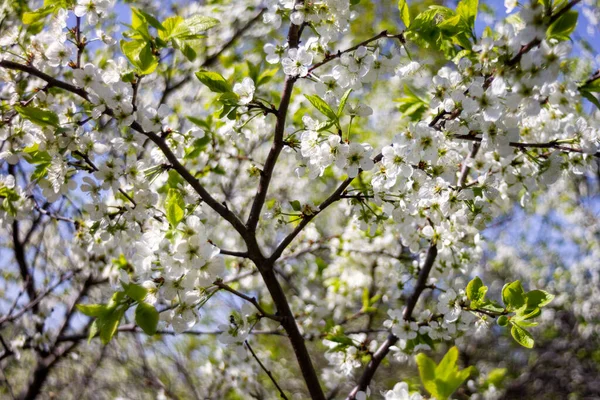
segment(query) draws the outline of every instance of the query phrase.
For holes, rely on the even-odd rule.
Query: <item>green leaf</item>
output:
[[[96,320],[99,326],[101,342],[105,345],[109,343],[117,331],[120,321],[123,316],[126,309],[124,307],[120,307],[105,315],[100,317]]]
[[[139,10],[133,7],[131,7],[132,14],[132,18],[131,27],[140,35],[136,37],[140,36],[147,41],[153,40],[148,30],[148,23],[145,17],[141,14]]]
[[[340,101],[337,112],[337,117],[340,118],[344,109],[350,94],[352,91],[352,89],[348,89],[344,94],[340,100]]]
[[[190,147],[186,149],[185,158],[192,159],[197,158],[211,141],[211,136],[205,133],[205,136],[199,139],[195,139]]]
[[[132,7],[132,11],[145,19],[146,22],[159,31],[164,31],[165,29],[163,25],[153,16],[149,14],[142,10]]]
[[[535,327],[539,325],[539,323],[537,322],[532,322],[523,320],[519,320],[518,317],[511,319],[521,327],[524,328]]]
[[[93,321],[90,327],[88,335],[88,345],[94,337],[99,333],[99,324],[97,319]]]
[[[479,277],[476,277],[472,280],[471,280],[467,286],[466,291],[467,298],[471,301],[473,306],[476,307],[485,300],[485,296],[488,290],[487,286],[484,286],[483,283]]]
[[[146,334],[150,335],[154,335],[156,332],[157,326],[159,319],[159,314],[153,305],[143,302],[138,304],[135,311],[135,322]]]
[[[113,293],[109,302],[107,305],[107,309],[111,311],[117,308],[125,298],[125,292],[121,291],[116,291],[118,292]]]
[[[182,53],[188,60],[193,61],[196,59],[197,55],[196,51],[194,50],[192,46],[190,46],[191,41],[185,41],[178,39],[174,39],[174,40]]]
[[[131,284],[123,284],[123,286],[125,290],[125,294],[134,300],[139,302],[143,302],[148,292],[148,290],[142,286],[134,283],[129,283]]]
[[[48,168],[50,167],[51,163],[49,162],[44,162],[46,163],[41,163],[37,165],[36,166],[33,173],[32,172],[31,179],[33,181],[37,181],[42,178],[46,176],[48,172]]]
[[[256,85],[257,89],[260,86],[265,84],[270,81],[273,77],[278,72],[278,68],[273,68],[265,71],[261,73],[256,81]]]
[[[236,93],[232,92],[226,92],[228,93],[224,93],[220,96],[219,97],[218,101],[224,104],[230,105],[233,106],[237,106],[237,105],[239,101],[239,97]]]
[[[594,95],[588,91],[586,90],[580,89],[580,94],[585,98],[592,103],[599,109],[600,109],[600,100]]]
[[[31,106],[24,107],[19,105],[15,105],[14,107],[21,117],[34,123],[41,126],[50,126],[59,127],[59,120],[58,116],[54,112]]]
[[[596,79],[594,79],[590,82],[588,82],[578,88],[581,90],[591,92],[600,92],[600,78]]]
[[[475,21],[477,16],[478,10],[478,0],[461,0],[457,6],[456,11],[467,24],[472,31],[474,29]]]
[[[505,305],[508,309],[515,310],[521,308],[525,304],[524,291],[519,280],[509,283],[505,284],[502,290],[502,298]]]
[[[329,119],[335,121],[338,119],[336,114],[331,108],[326,101],[322,99],[317,95],[304,95],[314,107],[323,114]]]
[[[527,309],[533,309],[537,307],[541,308],[542,307],[547,305],[553,300],[555,296],[545,291],[541,290],[533,290],[528,292],[525,296],[526,301]]]
[[[436,378],[444,380],[451,375],[451,374],[456,368],[456,363],[458,359],[458,349],[456,346],[451,347],[437,366],[435,372]]]
[[[170,188],[168,192],[167,197],[165,202],[165,206],[166,216],[173,229],[174,227],[175,229],[184,216],[185,203],[182,195],[178,189]]]
[[[555,22],[550,25],[546,33],[548,38],[553,38],[561,40],[568,40],[571,34],[575,29],[577,24],[578,16],[578,12],[574,10],[569,10],[569,11],[560,16]]]
[[[409,7],[406,1],[407,0],[399,0],[398,3],[398,7],[400,14],[401,19],[406,27],[409,28],[411,23],[411,17]]]
[[[147,75],[153,72],[158,65],[158,61],[152,51],[151,43],[141,40],[128,41],[122,40],[120,42],[121,49],[123,53],[136,68],[141,75]]]
[[[437,388],[435,384],[435,371],[437,366],[434,361],[423,353],[419,353],[416,357],[416,361],[418,368],[420,377],[424,387],[429,393],[433,394],[437,392]]]
[[[291,205],[293,210],[298,212],[301,211],[301,205],[300,201],[296,200],[292,201],[290,201],[290,205]]]
[[[151,74],[155,70],[158,65],[158,61],[157,57],[153,54],[152,47],[150,43],[146,43],[146,45],[142,49],[138,56],[139,60],[139,64],[137,65],[140,71],[140,75],[146,75]]]
[[[446,354],[438,365],[423,353],[417,354],[416,359],[420,376],[424,387],[434,397],[439,400],[447,399],[458,389],[469,376],[472,371],[471,367],[460,370],[456,364],[458,357],[458,349],[454,345]]]
[[[163,23],[164,31],[159,31],[159,38],[166,42],[170,40],[187,41],[195,40],[205,36],[201,34],[201,33],[218,24],[219,20],[209,17],[197,15],[184,20],[183,18],[177,16],[166,19]]]
[[[511,334],[518,343],[524,347],[529,348],[533,348],[534,340],[530,333],[513,322],[511,330]]]
[[[211,125],[207,122],[206,121],[196,117],[190,116],[186,116],[187,119],[195,125],[205,130],[209,130],[211,129]]]
[[[28,12],[23,13],[22,18],[22,23],[26,25],[30,25],[39,22],[45,18],[45,17],[54,12],[56,6],[52,5],[49,5],[38,9],[34,11]]]
[[[213,92],[218,93],[224,93],[231,92],[232,90],[231,86],[225,79],[222,75],[216,72],[209,71],[205,71],[201,70],[196,73],[197,78]]]
[[[78,310],[87,316],[94,317],[98,317],[104,314],[107,310],[107,309],[106,305],[102,304],[90,304],[86,305],[82,304],[77,304],[76,307]]]
[[[507,368],[495,368],[489,372],[486,378],[485,384],[489,387],[491,385],[495,386],[497,388],[501,388],[501,386],[503,382],[506,377],[508,372]]]
[[[537,307],[532,309],[528,309],[526,305],[517,310],[517,314],[513,317],[513,321],[523,321],[529,319],[535,318],[541,314],[541,309]]]
[[[163,21],[162,25],[164,30],[158,30],[158,35],[160,39],[166,42],[172,39],[172,35],[175,30],[184,20],[181,16],[174,16],[170,17]]]
[[[221,22],[215,18],[204,16],[199,15],[195,15],[191,17],[186,19],[180,24],[178,26],[173,33],[175,37],[182,34],[189,35],[196,35],[209,29],[219,24]]]

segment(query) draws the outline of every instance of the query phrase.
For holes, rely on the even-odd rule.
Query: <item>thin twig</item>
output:
[[[277,382],[274,377],[270,370],[267,369],[257,356],[247,340],[244,343],[254,358],[260,366],[265,372],[268,375],[272,382],[278,390],[281,398],[285,400],[289,400],[285,394],[282,389]]]
[[[249,302],[254,305],[256,309],[260,312],[261,316],[280,322],[282,319],[281,317],[267,312],[261,307],[256,298],[248,296],[232,288],[224,283],[220,279],[213,282],[213,284],[221,289],[225,290]]]

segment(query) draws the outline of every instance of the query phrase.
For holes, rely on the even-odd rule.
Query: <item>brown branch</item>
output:
[[[565,152],[573,152],[582,154],[586,154],[583,150],[567,146],[560,145],[555,141],[550,141],[552,142],[540,143],[509,142],[509,146],[522,149],[531,148],[554,149],[559,150]],[[481,142],[483,138],[469,134],[467,135],[458,135],[450,137],[453,139],[465,140],[477,142]],[[595,152],[597,153],[591,154],[595,157],[600,157],[600,152]]]
[[[261,211],[265,201],[272,176],[278,157],[284,146],[284,135],[287,113],[291,98],[294,85],[297,79],[296,76],[286,75],[285,81],[280,103],[276,115],[276,121],[273,142],[261,173],[258,187],[246,224],[248,231],[254,233],[256,229],[260,216]],[[289,27],[287,43],[290,49],[298,47],[300,38],[300,26],[293,24]],[[293,4],[302,4],[304,0],[296,0]]]
[[[471,151],[464,160],[461,168],[460,175],[458,181],[458,187],[464,187],[470,171],[470,168],[468,164],[469,159],[474,159],[478,152],[480,147],[480,143],[475,143]]]
[[[169,330],[157,330],[156,335],[164,335],[173,336],[181,334],[195,336],[209,336],[220,335],[226,331],[221,330],[214,330],[206,331],[194,330],[184,331],[180,333]],[[72,342],[84,340],[88,339],[88,333],[84,332],[60,336],[55,340],[58,342]],[[118,332],[125,333],[143,333],[143,330],[134,324],[119,325]],[[262,331],[260,330],[254,330],[249,334],[256,335],[264,335],[285,336],[282,332],[275,330]]]
[[[394,334],[389,334],[386,340],[377,350],[373,355],[359,379],[358,383],[350,393],[346,400],[354,400],[358,391],[365,391],[372,379],[382,360],[386,357],[389,352],[391,347],[399,340]],[[418,279],[411,295],[408,300],[403,313],[403,317],[406,321],[412,319],[412,314],[421,294],[427,287],[427,280],[434,264],[437,254],[437,245],[431,244],[428,250],[427,255],[422,268],[419,273]]]
[[[424,264],[420,271],[416,285],[411,295],[408,300],[403,313],[403,318],[406,320],[410,320],[417,302],[421,294],[427,287],[427,280],[432,268],[438,253],[436,244],[431,244],[428,250]]]
[[[49,84],[49,87],[55,87],[63,89],[78,95],[84,99],[89,101],[89,95],[85,90],[52,77],[31,66],[17,63],[12,61],[6,60],[0,60],[0,67],[13,70],[17,70],[28,73],[41,79],[45,81]]]
[[[36,299],[36,294],[34,278],[30,272],[27,263],[25,254],[24,243],[21,241],[19,236],[20,224],[18,220],[14,220],[12,223],[12,231],[13,249],[16,261],[19,267],[19,271],[27,294],[31,303]],[[31,306],[34,313],[37,313],[38,307],[37,302]],[[0,324],[3,322],[0,318]]]
[[[340,58],[344,54],[356,50],[361,46],[365,46],[372,42],[382,38],[396,38],[403,42],[404,42],[404,37],[403,33],[397,34],[395,35],[389,34],[386,29],[378,34],[356,45],[342,51],[332,54],[327,54],[323,60],[315,64],[309,68],[308,73],[312,73],[314,70],[327,63],[335,59]]]
[[[281,323],[287,334],[293,349],[306,385],[312,399],[315,400],[325,400],[325,395],[321,387],[318,376],[313,365],[310,355],[306,346],[305,340],[299,329],[284,292],[275,274],[272,263],[268,260],[255,260],[255,261],[277,309],[277,315],[282,316]]]
[[[248,258],[248,253],[246,252],[233,251],[219,248],[219,250],[220,254],[221,254],[234,257],[244,258]]]
[[[521,48],[517,54],[507,62],[507,66],[513,66],[520,62],[522,56],[533,49],[541,44],[541,39],[535,38],[530,42],[523,46]],[[576,5],[582,1],[580,0],[572,0],[560,10],[550,17],[548,25],[549,26],[557,20],[564,14]]]
[[[600,79],[600,69],[598,70],[586,80],[582,86],[584,86],[590,84],[599,79]]]
[[[172,151],[166,142],[165,139],[153,132],[146,132],[139,123],[134,121],[129,127],[141,134],[146,136],[159,147],[171,165],[172,169],[176,170],[184,180],[188,182],[204,202],[218,214],[230,223],[244,239],[249,239],[245,226],[239,218],[225,206],[212,197],[199,181],[181,163]],[[17,63],[10,61],[4,60],[0,62],[0,67],[27,72],[44,80],[52,86],[64,89],[77,95],[89,101],[89,94],[83,89],[74,86],[56,79],[30,66]],[[108,108],[104,111],[107,115],[114,116],[114,112]],[[250,240],[250,244],[257,241]]]
[[[318,209],[315,213],[308,215],[304,215],[303,218],[291,233],[282,240],[273,253],[270,258],[272,262],[276,261],[287,247],[294,239],[306,226],[311,221],[320,213],[330,205],[340,199],[346,188],[350,185],[354,178],[346,178],[328,198],[319,205]]]
[[[65,274],[54,284],[39,294],[38,293],[37,297],[22,308],[15,314],[11,315],[11,314],[6,315],[0,319],[0,326],[2,326],[5,322],[9,322],[15,320],[21,316],[29,310],[33,308],[50,293],[55,289],[66,281],[72,278],[77,273],[81,272],[81,269],[75,269],[77,270],[72,270]]]

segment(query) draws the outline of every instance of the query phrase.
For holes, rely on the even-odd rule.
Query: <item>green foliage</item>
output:
[[[458,4],[456,10],[457,14],[460,16],[461,20],[465,22],[469,27],[473,31],[474,30],[475,22],[478,12],[478,0],[461,0]]]
[[[131,284],[123,284],[123,286],[125,290],[125,294],[136,301],[141,302],[145,299],[148,292],[148,290],[142,286],[134,283],[129,283]]]
[[[165,202],[165,206],[166,216],[172,228],[176,228],[179,223],[184,217],[185,203],[184,199],[180,191],[174,188],[170,188],[168,192],[167,197]]]
[[[512,337],[522,346],[528,348],[533,348],[534,340],[531,334],[527,331],[517,324],[512,321],[511,333]]]
[[[232,92],[232,87],[222,75],[216,72],[208,71],[201,70],[196,73],[197,78],[213,92],[218,93],[228,93]]]
[[[19,114],[23,118],[32,122],[33,123],[43,127],[48,126],[59,127],[59,120],[58,116],[54,112],[31,106],[24,107],[19,105],[15,105],[14,108]]]
[[[120,321],[129,305],[123,303],[125,296],[124,292],[116,292],[112,297],[110,302],[106,305],[100,304],[83,305],[79,304],[76,306],[79,311],[88,316],[95,318],[90,328],[88,340],[89,341],[98,334],[103,344],[108,344],[116,332],[118,328]]]
[[[35,34],[40,32],[44,25],[47,16],[57,13],[60,9],[69,9],[73,7],[76,1],[72,0],[45,0],[43,6],[33,11],[24,12],[21,17],[21,20],[24,25],[29,25],[28,30],[29,34]],[[16,1],[11,2],[16,4]]]
[[[398,3],[398,8],[400,13],[401,19],[407,28],[409,28],[411,23],[411,17],[409,7],[406,0],[399,0]]]
[[[505,305],[507,310],[513,311],[522,307],[525,302],[524,293],[521,283],[518,280],[511,283],[505,284],[502,290],[502,299]]]
[[[148,292],[147,289],[135,283],[128,283],[122,282],[123,291],[118,291],[113,294],[110,300],[107,304],[77,304],[76,307],[81,313],[90,317],[95,318],[90,327],[88,338],[88,342],[96,336],[99,336],[104,345],[108,344],[117,332],[121,320],[128,309],[136,303],[135,320],[142,330],[149,335],[156,333],[156,329],[159,319],[159,315],[155,307],[150,304],[143,302]],[[123,258],[118,262],[127,264],[127,261]]]
[[[38,180],[46,176],[52,159],[50,155],[47,151],[40,151],[37,143],[24,149],[24,157],[30,164],[35,165],[35,169],[31,176],[31,180]]]
[[[101,341],[104,345],[108,344],[112,339],[117,331],[121,320],[126,310],[126,309],[122,307],[118,307],[113,309],[108,309],[106,313],[98,317],[94,322],[97,327]]]
[[[106,305],[100,304],[88,304],[90,305],[77,304],[76,307],[79,311],[87,316],[94,317],[98,317],[102,315],[102,314],[106,312]]]
[[[6,212],[12,216],[16,216],[17,208],[14,203],[21,199],[16,191],[12,188],[7,187],[2,185],[0,188],[0,199],[2,199],[2,203],[0,203],[0,209]]]
[[[555,21],[551,24],[547,30],[547,36],[549,39],[552,38],[560,40],[570,40],[570,35],[575,29],[577,24],[578,18],[578,12],[574,10],[570,10],[563,14]]]
[[[495,368],[490,371],[487,375],[483,387],[486,389],[492,385],[497,388],[501,387],[508,374],[507,368]]]
[[[121,40],[120,43],[121,50],[130,62],[136,67],[137,71],[140,75],[146,75],[152,73],[158,65],[158,59],[153,53],[151,42],[142,40],[129,41]]]
[[[364,288],[362,295],[362,304],[361,313],[372,313],[377,311],[377,307],[375,307],[376,303],[382,298],[382,294],[378,294],[371,296],[368,288]]]
[[[350,92],[348,91],[344,94],[345,98],[340,101],[340,107],[338,107],[338,114],[330,107],[328,103],[317,95],[304,95],[314,107],[325,116],[326,116],[328,121],[320,125],[319,129],[325,129],[333,125],[335,125],[339,130],[341,127],[339,119],[343,110],[341,106],[345,106],[348,96]]]
[[[484,286],[483,283],[479,277],[476,277],[468,283],[466,290],[466,294],[471,303],[472,307],[477,307],[485,302],[485,297],[488,289],[487,286]]]
[[[475,38],[474,30],[474,26],[478,8],[478,0],[462,0],[458,3],[456,11],[444,6],[432,5],[426,10],[417,15],[410,23],[410,25],[405,34],[406,39],[426,48],[431,48],[437,50],[443,51],[447,57],[453,57],[460,49],[471,49],[472,45],[471,40]],[[458,51],[455,46],[460,46]]]
[[[328,350],[330,352],[344,351],[349,347],[354,346],[354,341],[345,334],[343,330],[340,326],[336,326],[326,335],[325,339],[338,344],[336,346]]]
[[[325,100],[321,99],[318,95],[305,95],[305,96],[313,106],[330,120],[337,120],[337,115]]]
[[[144,302],[140,302],[136,308],[135,313],[135,322],[146,334],[150,335],[154,335],[156,332],[157,326],[159,319],[159,314],[153,305]]]
[[[341,98],[340,101],[337,111],[337,117],[338,119],[341,118],[343,111],[345,107],[350,94],[352,91],[352,89],[348,89]]]
[[[589,101],[595,105],[600,109],[600,100],[592,93],[600,93],[600,79],[595,79],[591,81],[584,84],[579,87],[580,94]]]
[[[399,109],[403,114],[404,116],[409,117],[412,121],[416,121],[420,120],[429,107],[429,103],[416,94],[409,86],[405,84],[404,89],[405,97],[395,99],[394,101],[399,103]]]
[[[296,200],[292,201],[290,201],[290,204],[293,210],[297,212],[300,212],[302,208],[300,201]]]
[[[218,24],[220,22],[213,18],[199,15],[195,15],[187,19],[177,16],[167,18],[162,23],[153,16],[132,6],[132,14],[131,25],[128,25],[131,30],[123,34],[133,41],[120,40],[121,50],[135,68],[138,74],[145,75],[152,73],[157,68],[161,48],[166,48],[170,43],[173,48],[181,50],[185,57],[192,61],[196,58],[197,54],[194,48],[197,40],[205,36],[201,33]],[[154,35],[150,32],[150,28],[154,28],[158,32]]]
[[[498,317],[497,324],[502,327],[511,325],[511,334],[516,341],[523,346],[528,348],[532,348],[534,344],[534,340],[532,336],[525,328],[537,326],[537,322],[530,321],[541,314],[541,308],[549,304],[555,296],[543,290],[534,290],[525,292],[520,281],[516,281],[505,284],[502,290],[503,307],[485,298],[488,288],[483,283],[479,277],[475,277],[466,287],[466,294],[469,301],[471,311],[477,312]]]
[[[438,365],[430,358],[423,353],[417,354],[416,360],[420,375],[423,385],[428,392],[438,400],[448,399],[463,383],[469,377],[473,370],[473,366],[462,370],[456,365],[458,357],[458,348],[454,345],[446,354]]]
[[[55,7],[51,5],[49,6],[42,7],[34,11],[29,12],[25,12],[22,17],[22,23],[26,25],[34,24],[42,20],[47,16],[51,14],[55,11]]]
[[[248,68],[248,75],[254,82],[256,88],[267,83],[274,77],[278,70],[278,68],[273,68],[267,69],[261,72],[260,65],[256,65],[247,60],[246,64]]]
[[[205,36],[201,33],[218,24],[218,20],[214,18],[199,15],[195,15],[187,19],[178,16],[174,16],[166,19],[162,24],[164,29],[158,31],[158,36],[162,43],[166,43],[170,42],[174,48],[181,50],[185,57],[192,61],[196,58],[196,52],[194,48],[196,41]]]

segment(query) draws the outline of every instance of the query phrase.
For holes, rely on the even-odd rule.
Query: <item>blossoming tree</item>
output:
[[[552,354],[567,336],[571,347],[561,352],[597,362],[600,221],[586,200],[598,193],[600,77],[584,39],[575,38],[580,10],[592,24],[599,17],[592,1],[560,0],[505,1],[508,18],[493,18],[499,5],[471,0],[444,3],[430,1],[368,2],[357,0],[213,1],[206,5],[138,1],[133,7],[110,0],[60,0],[34,4],[18,0],[0,7],[0,115],[0,213],[3,269],[0,338],[3,396],[26,399],[55,394],[115,398],[117,389],[95,383],[94,369],[104,359],[117,372],[111,382],[145,378],[132,399],[158,392],[161,398],[373,398],[400,399],[520,396],[544,389],[530,387],[505,368],[520,366],[510,355]],[[525,213],[545,215],[540,224],[561,237],[556,248],[539,253]],[[555,393],[599,394],[600,388],[556,383]],[[572,365],[580,381],[592,380],[598,368],[579,360]],[[174,366],[174,375],[163,370],[166,360]],[[64,387],[77,378],[80,390]],[[482,12],[489,27],[478,21]]]

